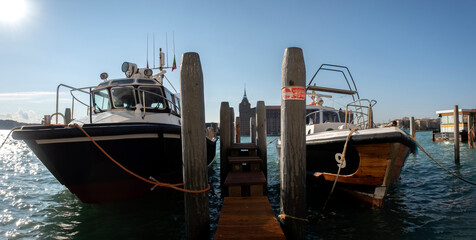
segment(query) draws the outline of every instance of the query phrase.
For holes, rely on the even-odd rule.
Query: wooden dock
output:
[[[215,236],[215,240],[232,239],[286,239],[276,218],[271,208],[268,198],[264,196],[248,197],[225,197],[222,208],[217,230]]]
[[[226,177],[223,185],[224,189],[223,193],[228,194],[223,203],[216,233],[214,239],[286,239],[278,221],[275,216],[268,199],[264,194],[267,181],[261,167],[263,161],[258,155],[258,146],[254,143],[231,143],[228,149],[220,149],[227,152],[227,157],[223,160],[227,163],[222,165],[227,171],[222,175]]]

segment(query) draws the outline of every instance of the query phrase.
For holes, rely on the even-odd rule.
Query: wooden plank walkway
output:
[[[215,237],[216,240],[234,239],[286,239],[284,234],[271,208],[268,198],[265,196],[257,196],[255,197],[225,197],[222,208]]]

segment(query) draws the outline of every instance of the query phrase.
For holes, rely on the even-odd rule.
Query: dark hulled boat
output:
[[[77,89],[62,85],[58,87],[69,87],[74,101],[83,103],[75,93],[87,94],[91,104],[86,104],[88,108],[88,116],[74,120],[64,125],[50,124],[47,116],[44,125],[32,126],[25,126],[13,132],[13,138],[24,141],[62,185],[63,184],[83,202],[99,202],[129,198],[150,193],[152,185],[128,173],[107,157],[106,153],[125,168],[146,179],[150,177],[164,183],[182,183],[182,162],[180,104],[179,97],[164,87],[162,82],[165,72],[161,66],[159,74],[153,75],[152,69],[144,68],[140,69],[134,64],[125,62],[122,68],[127,78],[107,80],[107,75],[102,74],[103,82],[97,86]],[[205,138],[207,142],[207,164],[211,163],[215,156],[216,139]],[[100,150],[80,128],[84,130],[104,151]],[[59,114],[57,109],[55,114],[57,123]],[[62,115],[67,120],[69,114]]]

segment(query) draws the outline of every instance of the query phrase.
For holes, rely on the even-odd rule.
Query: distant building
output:
[[[253,108],[252,109],[246,94],[246,90],[245,88],[243,98],[239,106],[240,128],[240,136],[250,136],[250,121],[251,117],[255,117],[256,113],[256,107]],[[266,106],[266,115],[267,135],[274,136],[280,135],[280,106]]]

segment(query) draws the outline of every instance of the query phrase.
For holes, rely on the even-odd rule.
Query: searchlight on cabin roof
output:
[[[107,80],[108,76],[109,75],[105,72],[104,72],[100,74],[100,78],[105,81]]]
[[[128,78],[132,76],[135,72],[136,73],[138,68],[136,64],[128,62],[124,62],[122,65],[122,70]]]

